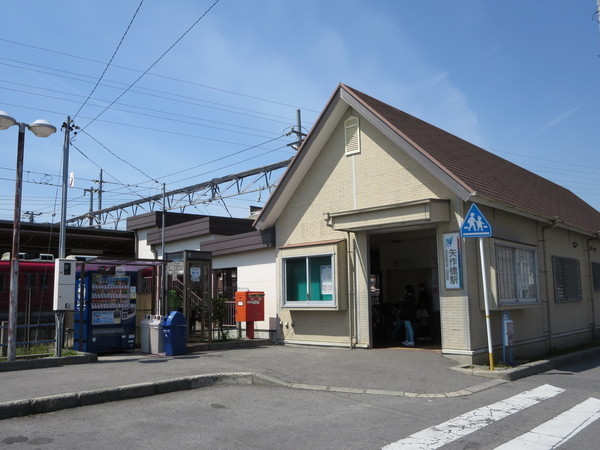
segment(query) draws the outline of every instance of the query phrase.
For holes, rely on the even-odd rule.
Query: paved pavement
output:
[[[207,349],[195,347],[193,353],[179,356],[153,355],[131,352],[97,357],[98,361],[24,370],[13,370],[0,373],[0,419],[131,398],[202,387],[220,383],[239,384],[273,384],[293,388],[350,392],[359,394],[422,397],[457,397],[471,394],[507,381],[549,369],[556,364],[552,361],[540,362],[514,369],[493,371],[477,368],[458,368],[457,363],[441,355],[440,351],[410,348],[364,349],[347,349],[320,347],[269,345],[256,346],[262,342],[255,342],[252,347],[242,347]]]

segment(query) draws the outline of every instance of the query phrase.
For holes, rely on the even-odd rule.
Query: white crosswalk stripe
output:
[[[600,417],[600,400],[594,398],[590,398],[585,401],[528,432],[496,448],[504,450],[523,448],[530,450],[544,450],[557,448],[583,429],[592,423]]]
[[[550,385],[544,385],[529,391],[526,391],[502,401],[476,409],[443,423],[418,432],[406,438],[384,446],[383,450],[409,449],[413,450],[438,448],[476,431],[492,423],[564,392],[564,390]]]

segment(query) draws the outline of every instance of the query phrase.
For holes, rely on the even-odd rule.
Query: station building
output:
[[[406,286],[424,285],[430,296],[428,327],[445,355],[466,363],[486,362],[488,354],[483,282],[478,239],[462,238],[460,231],[470,206],[475,203],[493,230],[493,236],[481,239],[488,285],[492,344],[497,359],[502,358],[505,320],[511,319],[510,347],[516,359],[594,341],[600,317],[600,213],[566,189],[451,134],[341,83],[330,99],[254,224],[258,230],[275,230],[276,262],[276,309],[280,325],[279,338],[288,343],[370,348],[389,345],[390,306],[403,297]]]

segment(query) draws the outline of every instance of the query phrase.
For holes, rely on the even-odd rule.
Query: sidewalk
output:
[[[456,397],[470,394],[519,377],[519,370],[527,370],[525,376],[552,368],[548,364],[520,369],[508,369],[514,373],[509,377],[485,370],[457,368],[455,362],[441,355],[439,351],[409,348],[369,349],[371,350],[269,345],[256,346],[259,342],[245,344],[255,346],[247,348],[226,348],[211,350],[200,350],[186,355],[171,357],[130,352],[98,357],[96,362],[6,372],[0,373],[2,388],[0,392],[0,419],[106,402],[195,388],[222,383],[237,384],[265,384],[296,388],[378,395],[421,397]]]

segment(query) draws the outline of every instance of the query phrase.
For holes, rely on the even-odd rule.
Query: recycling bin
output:
[[[162,315],[154,315],[149,323],[149,338],[149,353],[155,354],[159,354],[164,352],[164,345],[163,332],[164,320]]]
[[[186,354],[187,350],[187,322],[183,314],[178,311],[171,311],[164,322],[163,330],[164,342],[164,351],[166,355],[173,356]]]
[[[143,353],[150,353],[150,322],[153,316],[149,314],[145,314],[143,320],[139,323],[140,331],[139,335],[140,339],[140,351]]]

